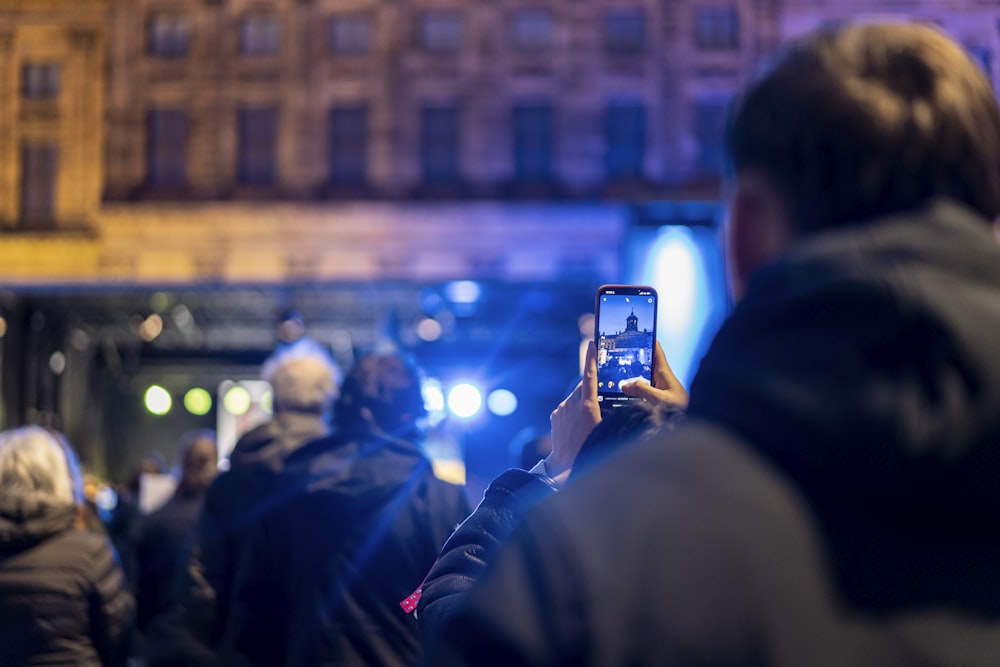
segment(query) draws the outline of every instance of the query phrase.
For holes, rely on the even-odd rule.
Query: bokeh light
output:
[[[238,416],[247,413],[251,407],[252,399],[246,388],[236,385],[227,390],[222,399],[223,406],[230,414]]]
[[[466,382],[457,384],[450,389],[447,396],[447,405],[452,414],[459,418],[466,419],[473,417],[480,411],[483,401],[481,392],[475,385]]]
[[[187,391],[183,400],[185,408],[192,414],[198,416],[203,416],[209,413],[212,407],[212,395],[206,390],[198,386]]]
[[[487,402],[488,409],[494,414],[498,416],[507,416],[512,414],[516,411],[518,404],[515,394],[509,390],[505,389],[498,389],[493,391],[488,395]]]
[[[165,389],[158,385],[152,385],[146,389],[144,396],[144,401],[146,409],[152,414],[161,416],[167,414],[171,410],[172,404],[172,399],[170,393]]]

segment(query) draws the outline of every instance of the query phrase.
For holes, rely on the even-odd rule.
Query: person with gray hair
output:
[[[245,548],[249,529],[273,503],[272,492],[274,481],[289,456],[307,443],[330,434],[329,416],[343,374],[328,352],[312,339],[303,338],[280,348],[265,361],[260,372],[273,388],[273,418],[244,434],[236,444],[230,456],[230,469],[217,477],[207,491],[198,525],[196,545],[186,567],[179,578],[177,594],[185,621],[199,639],[212,648],[218,647],[224,622],[229,611],[230,592],[238,561]]]
[[[61,435],[33,426],[0,432],[0,629],[0,667],[32,664],[123,665],[127,656],[127,639],[133,612],[133,601],[107,538],[81,529],[82,481],[75,454]]]

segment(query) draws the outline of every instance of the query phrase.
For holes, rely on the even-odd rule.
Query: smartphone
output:
[[[658,299],[657,291],[650,286],[632,285],[603,285],[598,289],[596,299],[595,338],[597,349],[598,375],[598,397],[602,413],[640,399],[629,397],[621,391],[621,387],[632,382],[652,382]]]

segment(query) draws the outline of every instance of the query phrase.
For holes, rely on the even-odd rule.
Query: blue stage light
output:
[[[464,419],[468,419],[474,417],[481,409],[483,400],[481,391],[475,385],[466,382],[457,384],[450,389],[447,396],[447,404],[450,411],[457,417]]]
[[[518,404],[517,398],[514,393],[506,389],[498,389],[491,392],[487,398],[487,406],[492,413],[498,416],[507,416],[512,414],[516,411]]]

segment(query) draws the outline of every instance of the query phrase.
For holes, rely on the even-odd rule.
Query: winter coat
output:
[[[126,658],[126,641],[133,614],[132,596],[125,587],[124,576],[106,537],[75,529],[76,507],[71,505],[52,506],[0,493],[0,666],[55,665],[93,666],[123,665]]]
[[[397,603],[419,585],[449,535],[470,512],[462,488],[435,479],[430,463],[414,445],[397,439],[365,439],[336,435],[308,444],[289,457],[276,485],[275,497],[281,500],[254,526],[251,544],[237,574],[231,614],[227,621],[221,659],[227,664],[413,666],[421,654],[415,621]]]
[[[987,222],[956,203],[941,200],[921,210],[817,235],[754,276],[745,297],[719,332],[692,383],[689,420],[661,441],[627,449],[528,513],[462,610],[453,616],[427,665],[879,665],[995,665],[1000,650],[1000,422],[1000,247]]]
[[[274,483],[288,456],[304,444],[329,433],[329,426],[320,414],[284,411],[276,414],[273,419],[244,434],[237,443],[230,457],[230,469],[216,477],[206,494],[198,524],[195,545],[188,562],[175,582],[175,594],[184,624],[203,643],[215,649],[221,641],[223,624],[228,617],[231,592],[239,561],[246,549],[250,529],[276,501],[272,495]]]
[[[518,469],[509,469],[492,481],[476,509],[448,539],[421,587],[417,617],[422,642],[426,645],[436,640],[442,628],[464,601],[464,597],[493,561],[499,548],[520,521],[526,511],[539,501],[556,493],[555,487],[541,476]]]

